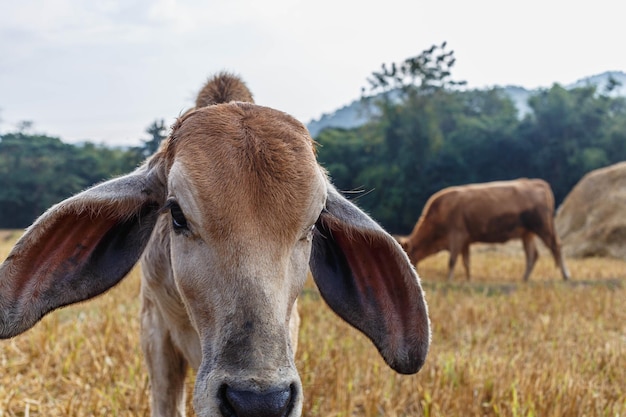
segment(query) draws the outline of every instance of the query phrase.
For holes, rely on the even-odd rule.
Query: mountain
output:
[[[349,129],[357,127],[366,123],[369,118],[366,106],[364,106],[360,100],[356,100],[351,103],[329,114],[324,114],[317,120],[313,120],[308,123],[307,127],[312,137],[316,137],[323,129],[331,127]],[[375,107],[370,110],[375,111]]]
[[[327,114],[323,114],[319,119],[310,121],[307,126],[312,137],[316,137],[324,128],[343,128],[348,129],[357,127],[365,123],[372,114],[377,114],[377,109],[370,105],[369,111],[361,101],[357,99],[333,112]],[[608,71],[603,73],[583,78],[573,83],[563,86],[567,89],[577,88],[591,85],[595,85],[600,93],[605,91],[611,78],[620,84],[614,88],[610,94],[612,96],[626,96],[626,73],[622,71]],[[510,85],[501,88],[509,96],[516,106],[521,118],[532,110],[528,105],[528,98],[532,95],[537,93],[541,89],[529,89],[519,86]]]
[[[609,95],[614,96],[626,96],[626,73],[619,71],[609,71],[601,74],[586,77],[564,87],[569,89],[594,85],[597,87],[598,91],[602,92],[606,90],[610,77],[621,85],[616,86]]]

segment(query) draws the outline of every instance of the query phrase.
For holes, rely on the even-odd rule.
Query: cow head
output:
[[[401,373],[416,373],[424,362],[431,337],[426,305],[417,275],[398,243],[371,219],[337,192],[316,160],[313,143],[302,123],[281,112],[249,103],[232,102],[193,110],[185,114],[173,128],[172,133],[160,151],[135,172],[99,185],[54,206],[25,233],[0,268],[0,337],[11,337],[30,328],[48,311],[101,294],[124,277],[141,255],[159,218],[168,218],[171,266],[176,285],[203,350],[194,393],[194,407],[198,415],[228,417],[254,415],[293,417],[301,414],[302,390],[289,339],[289,321],[296,298],[303,287],[309,267],[325,301],[338,315],[370,337],[390,367]]]

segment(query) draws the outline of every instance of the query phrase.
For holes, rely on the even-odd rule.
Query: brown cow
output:
[[[534,235],[538,236],[550,250],[565,280],[569,279],[569,273],[562,258],[559,240],[555,233],[554,220],[554,197],[549,184],[539,179],[520,179],[511,181],[502,181],[451,187],[442,190],[431,196],[410,236],[397,238],[415,265],[423,259],[442,250],[450,251],[448,279],[452,279],[454,268],[458,254],[462,254],[467,279],[470,279],[469,245],[474,242],[503,243],[511,239],[521,238],[526,255],[526,269],[524,275],[524,281],[528,279],[538,257],[538,252],[534,242]]]
[[[297,333],[296,299],[303,288],[309,267],[323,298],[336,313],[369,337],[390,367],[401,373],[416,373],[423,365],[431,337],[426,305],[418,276],[399,244],[376,223],[336,190],[315,158],[313,142],[305,127],[288,114],[250,103],[252,96],[240,79],[222,73],[207,84],[208,98],[179,119],[158,152],[134,172],[95,186],[52,207],[27,230],[0,267],[0,338],[12,337],[29,329],[44,315],[56,308],[92,298],[114,286],[142,257],[142,345],[148,366],[152,395],[152,415],[156,417],[185,416],[185,376],[188,366],[196,371],[193,405],[198,417],[300,417],[304,395],[294,359]]]

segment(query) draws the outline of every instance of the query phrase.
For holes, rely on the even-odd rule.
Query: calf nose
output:
[[[272,391],[260,392],[245,390],[238,390],[226,385],[221,389],[221,403],[220,410],[224,417],[287,417],[293,405],[294,390],[294,386],[289,386],[283,389]]]

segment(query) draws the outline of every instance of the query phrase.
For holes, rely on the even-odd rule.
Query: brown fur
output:
[[[232,101],[238,101],[254,103],[253,97],[249,89],[241,79],[233,74],[226,72],[221,72],[209,79],[198,95],[195,104],[196,108],[200,108],[222,103],[228,103]]]
[[[215,189],[219,187],[225,195],[234,196],[240,195],[248,198],[224,199],[222,195],[209,196],[208,208],[213,212],[233,212],[233,208],[224,206],[235,202],[239,205],[237,212],[245,211],[248,221],[244,224],[264,225],[276,233],[298,230],[299,214],[303,212],[309,202],[305,198],[297,200],[298,206],[287,206],[286,202],[294,199],[294,192],[306,196],[312,193],[310,180],[317,170],[317,165],[311,151],[311,141],[300,123],[278,111],[239,103],[232,103],[200,109],[188,117],[184,125],[178,126],[172,131],[177,143],[176,158],[185,161],[190,179],[198,189]],[[232,229],[243,223],[240,218],[228,226]],[[276,216],[267,217],[262,214],[276,210]],[[221,228],[227,226],[223,221],[214,223]],[[250,200],[250,206],[242,206],[242,201]],[[203,151],[207,148],[215,150],[209,154]],[[264,138],[262,146],[258,138]],[[197,157],[206,154],[206,159]],[[284,237],[293,240],[293,235]]]
[[[562,258],[559,240],[555,233],[554,220],[554,199],[550,186],[545,181],[537,179],[518,179],[520,180],[495,182],[446,188],[436,193],[428,200],[420,217],[410,236],[398,239],[407,252],[412,262],[416,264],[425,258],[442,250],[448,250],[450,254],[448,279],[452,278],[453,271],[457,255],[462,253],[467,279],[470,279],[469,264],[469,245],[475,242],[500,243],[519,238],[523,240],[527,261],[524,280],[528,279],[538,255],[534,242],[534,235],[538,236],[550,250],[565,279],[570,278]]]

